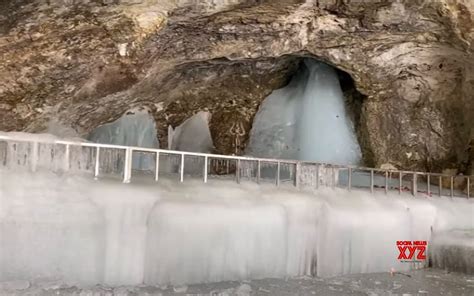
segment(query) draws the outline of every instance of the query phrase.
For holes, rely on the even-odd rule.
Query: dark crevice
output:
[[[354,81],[350,74],[346,72],[336,68],[339,78],[340,83],[346,102],[347,109],[354,125],[355,132],[362,152],[362,160],[365,165],[374,166],[375,164],[373,151],[368,140],[368,132],[365,127],[367,126],[363,124],[364,119],[363,112],[363,104],[367,97],[365,95],[358,91]]]
[[[20,20],[25,19],[32,14],[33,14],[34,10],[26,11],[21,10],[22,6],[26,5],[32,2],[31,0],[14,0],[16,1],[8,0],[0,0],[0,35],[7,34],[11,29],[15,27]]]

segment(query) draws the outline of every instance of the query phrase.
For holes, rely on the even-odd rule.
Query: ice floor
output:
[[[402,271],[425,266],[398,262],[397,240],[430,240],[432,233],[461,229],[474,230],[474,200],[390,194],[324,189],[313,192],[299,192],[269,185],[237,184],[232,181],[212,180],[207,184],[191,180],[181,183],[163,178],[157,183],[136,176],[132,184],[123,184],[118,181],[103,179],[95,181],[88,176],[61,176],[45,173],[14,173],[0,169],[0,281],[58,281],[83,285],[105,284],[110,286],[184,284],[270,278],[283,278],[307,275],[316,275],[326,277],[347,274],[385,272],[391,270]]]
[[[426,269],[393,274],[387,273],[381,273],[339,276],[330,278],[320,278],[304,277],[285,279],[267,279],[239,282],[224,282],[183,286],[133,286],[111,287],[105,286],[83,287],[72,286],[58,282],[29,282],[25,281],[5,282],[0,282],[0,294],[4,296],[20,296],[33,295],[37,296],[74,295],[113,296],[111,295],[130,296],[142,295],[153,296],[180,295],[185,296],[248,296],[252,295],[265,296],[311,296],[315,295],[334,296],[343,296],[347,295],[356,296],[393,296],[397,295],[412,296],[421,296],[425,295],[436,296],[470,296],[474,294],[474,277],[456,273],[447,273],[441,270]]]

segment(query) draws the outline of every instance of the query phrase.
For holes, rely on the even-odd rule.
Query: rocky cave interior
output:
[[[384,0],[362,1],[204,1],[199,5],[184,1],[58,1],[32,1],[3,2],[0,16],[0,65],[0,131],[54,132],[61,136],[77,136],[85,138],[96,128],[116,120],[130,109],[146,108],[154,118],[160,147],[168,148],[168,126],[177,127],[197,112],[203,111],[211,113],[209,126],[214,146],[213,152],[223,154],[244,154],[255,116],[264,99],[274,91],[287,85],[298,70],[304,58],[312,58],[327,63],[336,69],[361,150],[364,162],[367,166],[472,175],[474,167],[474,106],[473,19],[474,7],[469,0],[446,1],[438,0],[430,1],[421,6],[417,3]],[[240,130],[236,148],[236,136],[229,131],[236,127]]]
[[[461,175],[462,182],[453,184],[455,191],[474,192],[474,164],[474,0],[201,0],[0,0],[0,136],[7,132],[47,133],[63,138],[224,154],[251,155],[252,138],[272,140],[271,133],[255,135],[254,130],[267,114],[277,122],[276,129],[286,130],[287,117],[310,129],[343,141],[315,143],[318,133],[313,133],[309,146],[304,133],[298,134],[299,147],[323,147],[333,155],[336,150],[355,152],[341,162],[379,168]],[[145,285],[204,283],[252,278],[282,277],[307,274],[329,275],[390,270],[387,282],[391,290],[402,291],[394,285],[395,269],[399,273],[412,266],[398,261],[394,241],[402,239],[441,242],[439,248],[459,251],[458,239],[472,233],[472,199],[432,198],[406,196],[399,199],[385,176],[377,174],[385,190],[371,182],[374,195],[366,191],[319,190],[313,194],[274,189],[281,179],[297,186],[299,181],[282,168],[282,176],[273,174],[278,163],[260,170],[271,186],[239,182],[240,171],[204,164],[192,157],[185,159],[204,177],[224,174],[231,178],[210,185],[189,177],[178,187],[179,176],[168,179],[161,172],[177,172],[186,157],[161,162],[154,180],[160,175],[159,187],[151,178],[136,178],[126,186],[130,166],[118,161],[130,152],[78,148],[80,158],[71,157],[68,148],[53,161],[56,144],[37,145],[34,140],[55,138],[28,134],[27,143],[19,150],[14,138],[0,156],[8,170],[0,169],[1,225],[6,237],[0,245],[0,281],[18,279],[21,286],[50,277],[55,288],[45,292],[75,291],[76,287],[59,285],[62,274],[111,291],[108,286],[148,289]],[[336,82],[338,91],[331,91],[324,109],[312,104],[312,92],[330,88]],[[148,160],[132,152],[132,169],[149,170],[156,154],[148,153]],[[35,171],[44,163],[57,168],[61,178],[51,178],[51,174],[12,171],[17,167]],[[64,174],[71,167],[85,168],[105,182]],[[331,169],[332,187],[338,171],[340,183],[349,184],[349,171]],[[321,116],[351,125],[310,124],[309,120]],[[312,86],[316,68],[329,74]],[[185,129],[194,118],[205,129]],[[107,180],[108,169],[120,177],[117,183]],[[446,196],[450,184],[440,184],[438,194]],[[291,104],[293,93],[301,94],[302,104]],[[401,194],[404,189],[393,174],[389,176]],[[461,259],[469,263],[470,253],[462,251]],[[354,176],[375,177],[356,169]],[[272,154],[275,146],[257,145]],[[405,183],[417,180],[416,174],[395,174],[413,178]],[[309,174],[316,182],[320,167]],[[280,102],[277,109],[267,108],[273,101]],[[269,154],[276,159],[295,156]],[[426,179],[428,185],[443,181]],[[181,182],[187,172],[181,168]]]
[[[278,58],[271,61],[261,60],[234,63],[228,60],[193,64],[191,67],[187,66],[178,76],[185,77],[191,72],[192,77],[200,77],[201,81],[185,81],[184,85],[195,84],[178,100],[172,100],[153,118],[153,113],[147,106],[138,106],[131,110],[123,110],[118,113],[119,119],[94,128],[87,137],[88,140],[101,143],[179,150],[230,155],[244,155],[249,142],[250,131],[264,99],[277,89],[282,89],[288,86],[294,77],[306,70],[305,60],[319,61],[313,57],[292,55]],[[349,127],[356,134],[358,143],[364,143],[361,119],[362,106],[365,96],[357,90],[353,79],[348,73],[330,66],[337,75],[339,87],[343,95],[344,112],[349,119]],[[208,121],[200,128],[195,125],[189,129],[208,129],[211,137],[209,145],[202,147],[190,143],[179,148],[171,144],[173,130],[182,125],[199,112],[206,112],[210,117],[203,120]],[[206,141],[207,133],[195,130],[188,132],[196,143]],[[362,146],[363,161],[357,164],[373,164],[369,146]],[[278,65],[276,69],[270,68],[265,72],[265,62]],[[324,159],[299,159],[323,162],[331,161]],[[263,155],[267,157],[278,158],[283,156],[270,154]],[[296,101],[301,100],[296,93],[291,100]],[[328,145],[323,138],[317,145]],[[145,133],[148,140],[136,135]],[[140,113],[147,113],[148,116],[135,117]],[[115,124],[112,132],[106,126]],[[150,133],[148,129],[154,129],[156,136]],[[120,122],[127,119],[128,117],[132,122]],[[287,124],[294,124],[288,117]],[[118,133],[125,133],[117,139]],[[117,134],[111,137],[106,133]],[[337,113],[337,111],[325,110],[329,112]],[[333,114],[339,118],[340,114]]]

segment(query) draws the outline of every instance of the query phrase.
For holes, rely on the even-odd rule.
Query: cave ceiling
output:
[[[357,90],[364,98],[356,126],[362,147],[370,156],[371,165],[390,164],[399,168],[437,171],[453,168],[465,173],[472,168],[474,144],[474,15],[474,4],[471,0],[375,1],[322,0],[318,1],[202,1],[200,5],[191,5],[186,1],[2,1],[0,16],[0,130],[45,132],[52,120],[73,129],[82,137],[98,126],[116,119],[129,109],[145,105],[155,117],[161,142],[165,148],[167,125],[177,126],[194,113],[203,110],[212,112],[211,129],[218,153],[243,153],[233,145],[236,136],[245,142],[258,106],[272,91],[285,85],[296,70],[302,57],[310,57],[324,61],[351,75]],[[233,135],[230,131],[237,124],[245,130],[244,135]]]

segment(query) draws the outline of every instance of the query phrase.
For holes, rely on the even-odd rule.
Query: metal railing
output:
[[[233,174],[237,183],[246,178],[260,183],[264,180],[272,180],[276,186],[280,186],[283,182],[297,188],[310,186],[317,189],[321,186],[345,188],[349,190],[356,188],[364,188],[373,192],[382,190],[386,193],[393,191],[403,192],[408,191],[415,195],[422,193],[429,196],[433,195],[470,198],[471,194],[470,190],[474,178],[470,176],[455,176],[432,173],[380,169],[351,166],[345,166],[302,161],[234,156],[135,147],[84,142],[78,142],[58,140],[50,141],[37,141],[29,139],[0,135],[0,144],[5,144],[0,147],[0,166],[7,166],[10,158],[17,158],[16,162],[24,161],[28,158],[28,166],[35,172],[38,165],[40,146],[50,145],[51,151],[58,151],[57,146],[62,146],[60,156],[67,171],[71,166],[71,152],[73,147],[87,148],[90,155],[87,159],[87,167],[92,170],[95,178],[99,178],[105,159],[115,167],[122,167],[115,171],[121,173],[122,182],[127,183],[132,181],[133,161],[134,153],[154,155],[154,168],[146,171],[152,171],[155,181],[159,181],[160,176],[163,172],[161,157],[175,158],[174,162],[177,166],[176,172],[179,176],[179,181],[184,183],[185,175],[201,175],[203,182],[207,183],[210,176],[228,176]],[[20,157],[13,155],[18,143],[26,143],[28,147],[26,155]],[[186,173],[186,159],[194,158],[194,172]],[[201,167],[198,174],[195,169],[196,163]],[[111,158],[113,152],[116,158]]]

